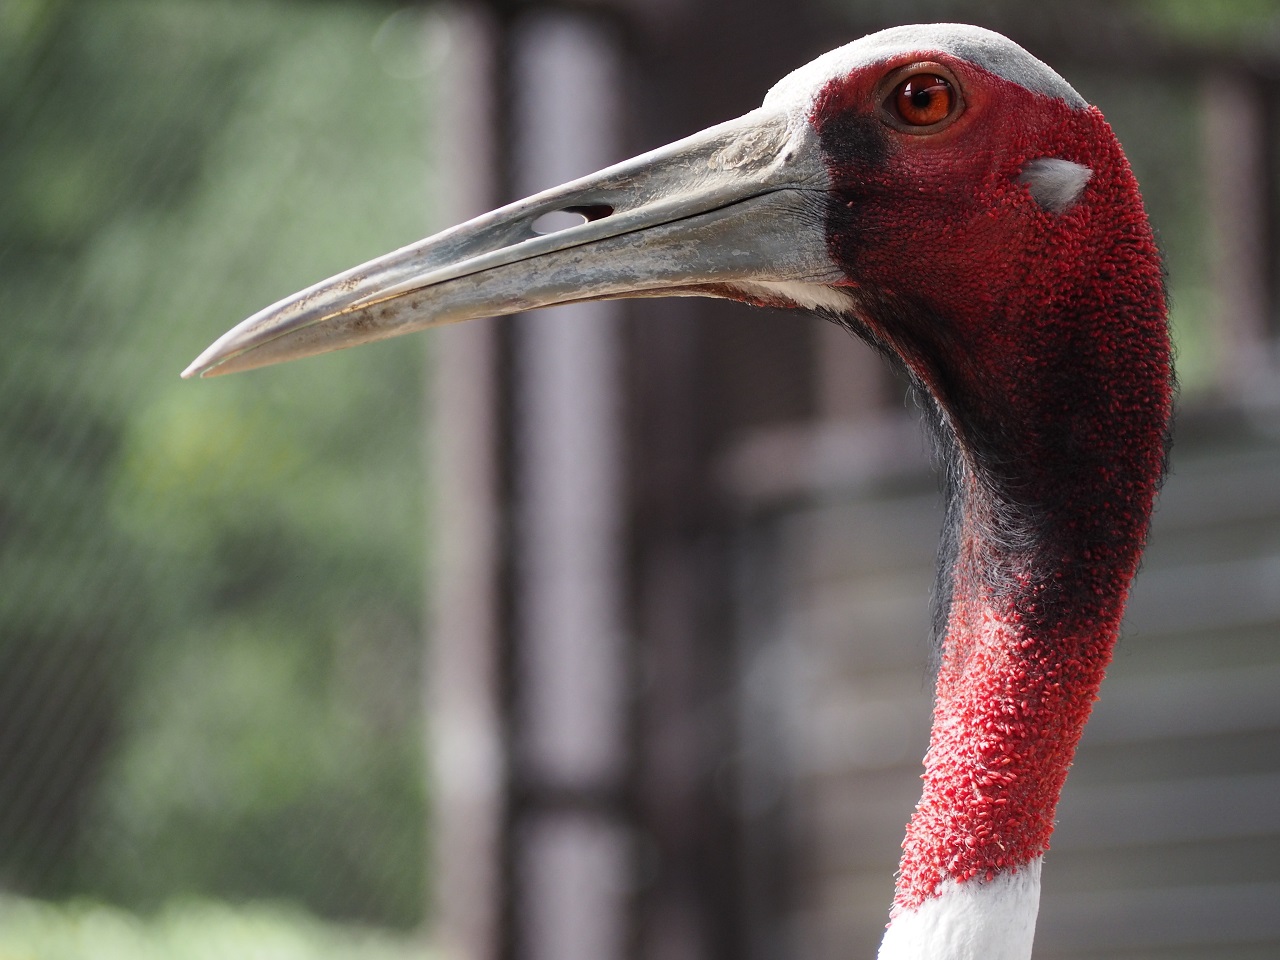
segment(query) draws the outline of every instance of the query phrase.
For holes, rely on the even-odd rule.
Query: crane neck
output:
[[[881,948],[880,960],[1025,960],[1030,957],[1039,900],[1040,867],[1051,836],[1060,792],[1112,655],[1136,558],[1136,551],[1113,553],[1082,547],[1077,558],[1062,557],[1053,571],[1037,570],[1020,547],[991,539],[992,524],[986,499],[971,490],[962,496],[938,674],[930,745],[924,761],[923,794],[907,828],[890,925]]]
[[[908,827],[894,909],[917,908],[946,882],[990,882],[1003,873],[1024,869],[1048,850],[1059,794],[1110,661],[1137,557],[1082,547],[1077,558],[1062,557],[1052,571],[1028,569],[1025,558],[986,538],[983,518],[976,518],[974,501],[964,502],[937,680],[931,740],[925,759],[924,792]],[[993,578],[992,566],[1005,568]]]
[[[1055,305],[1038,311],[1012,304],[1001,325],[1018,331],[1009,351],[1020,356],[993,375],[929,384],[951,473],[947,528],[940,567],[940,606],[934,622],[941,644],[931,741],[924,761],[923,794],[906,831],[891,924],[880,957],[1029,958],[1038,902],[1039,865],[1049,843],[1060,793],[1113,651],[1164,468],[1173,389],[1162,279],[1153,244],[1147,243],[1124,284],[1080,283]],[[984,917],[970,932],[979,952],[944,952],[933,946],[894,947],[925,928],[954,928],[956,908],[967,917]],[[949,900],[951,913],[939,921],[941,902]]]

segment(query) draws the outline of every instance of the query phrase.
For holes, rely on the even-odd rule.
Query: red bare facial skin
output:
[[[936,896],[943,881],[983,881],[1023,866],[1047,851],[1059,794],[1112,652],[1162,474],[1174,391],[1161,267],[1134,177],[1110,128],[1095,107],[1080,109],[939,53],[924,52],[834,80],[817,100],[810,117],[821,138],[839,142],[855,160],[828,163],[835,198],[828,218],[828,248],[862,302],[864,333],[901,357],[953,436],[959,458],[957,539],[923,797],[907,829],[894,914]],[[948,122],[924,132],[904,130],[885,119],[885,99],[916,61],[942,67],[958,86],[959,106]],[[1020,178],[1029,161],[1061,157],[1093,172],[1077,201],[1058,214],[1041,207]],[[865,138],[860,153],[847,148],[855,137]]]

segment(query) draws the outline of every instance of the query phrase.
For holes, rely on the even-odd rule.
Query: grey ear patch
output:
[[[1093,172],[1090,167],[1060,158],[1043,157],[1029,162],[1024,168],[1019,178],[1020,182],[1026,184],[1032,196],[1042,208],[1056,214],[1061,214],[1071,207],[1081,195]]]

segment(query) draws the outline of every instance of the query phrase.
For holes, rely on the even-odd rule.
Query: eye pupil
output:
[[[956,95],[951,83],[943,77],[933,74],[918,74],[903,81],[896,87],[889,103],[890,108],[898,120],[910,126],[929,126],[941,122],[951,115],[956,104]]]

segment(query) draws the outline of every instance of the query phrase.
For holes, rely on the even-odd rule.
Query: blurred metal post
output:
[[[434,822],[431,829],[435,933],[444,956],[461,960],[496,960],[502,947],[504,889],[503,862],[506,778],[500,654],[500,576],[503,541],[499,454],[501,393],[496,360],[499,329],[492,321],[479,321],[435,332],[427,344],[434,360],[427,420],[431,424],[430,467],[435,478],[433,511],[437,536],[433,557],[431,637],[427,674],[429,764]],[[496,28],[480,6],[441,5],[427,18],[425,42],[434,67],[436,149],[442,184],[438,226],[443,227],[488,209],[496,201],[493,107],[493,57]]]
[[[620,306],[611,302],[572,305],[521,317],[514,330],[514,406],[517,515],[516,606],[514,671],[515,843],[517,956],[531,960],[622,960],[627,931],[626,898],[631,872],[624,795],[627,767],[625,652],[621,502],[621,394],[617,346]],[[522,196],[588,173],[617,159],[618,63],[612,32],[599,19],[563,10],[527,13],[515,22],[511,36],[514,186]]]
[[[1266,126],[1265,87],[1249,73],[1218,69],[1207,72],[1202,83],[1202,121],[1209,222],[1212,250],[1212,279],[1218,331],[1217,381],[1231,399],[1257,399],[1258,390],[1266,389],[1274,367],[1268,331],[1269,298],[1267,228],[1268,207],[1265,186]]]
[[[639,302],[548,310],[439,341],[438,455],[471,461],[439,464],[443,531],[435,659],[438,918],[442,944],[459,960],[690,960],[765,955],[747,944],[768,939],[773,917],[745,915],[751,896],[742,877],[739,818],[731,771],[737,721],[729,519],[718,479],[718,457],[741,428],[802,413],[812,392],[810,340],[793,325],[730,305],[689,301]],[[731,0],[599,0],[569,8],[516,0],[490,0],[494,31],[448,88],[441,127],[452,151],[444,182],[467,184],[465,206],[490,177],[500,203],[751,109],[778,77],[816,52],[808,0],[757,0],[747,15]],[[642,664],[649,683],[626,686],[632,664]],[[469,141],[491,119],[492,140]],[[632,403],[642,418],[622,417]]]
[[[631,873],[624,805],[627,757],[620,503],[620,411],[616,304],[593,304],[438,332],[433,410],[439,526],[431,680],[437,936],[447,956],[464,960],[621,960],[628,928],[625,899]],[[617,72],[611,34],[590,17],[472,5],[441,8],[430,28],[445,33],[437,115],[447,223],[617,160],[615,128]]]
[[[741,790],[749,764],[778,765],[775,753],[749,759],[743,752],[742,695],[743,633],[735,619],[734,567],[739,558],[741,523],[724,487],[723,458],[736,439],[758,428],[809,417],[816,398],[814,323],[793,313],[756,310],[722,301],[683,298],[628,302],[631,420],[628,483],[636,655],[646,681],[638,694],[636,799],[645,850],[643,884],[637,897],[637,955],[645,960],[751,960],[781,956],[781,910],[789,883],[781,816],[775,811],[745,810]],[[628,34],[632,37],[636,150],[654,147],[757,108],[773,82],[831,46],[839,34],[824,28],[814,0],[615,0],[646,28]]]

